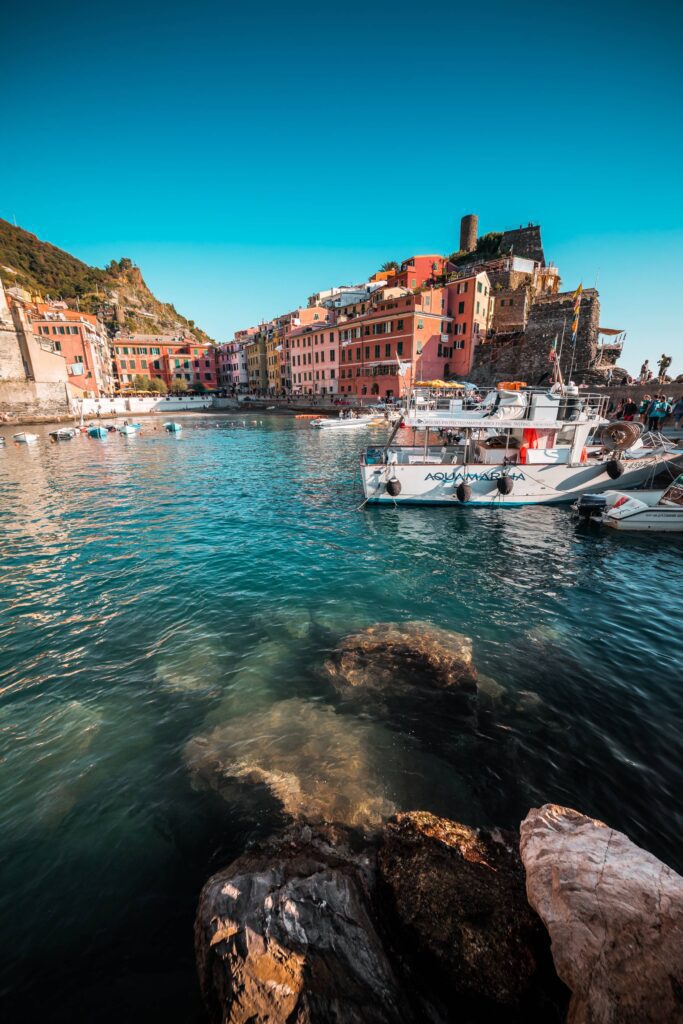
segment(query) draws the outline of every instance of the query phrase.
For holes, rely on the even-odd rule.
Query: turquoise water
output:
[[[192,923],[198,891],[208,876],[275,824],[272,805],[251,793],[228,793],[195,774],[191,753],[199,736],[233,746],[246,759],[268,753],[272,762],[355,808],[369,794],[372,808],[429,808],[470,823],[516,825],[529,806],[548,801],[570,804],[610,822],[680,871],[683,632],[680,627],[683,544],[606,534],[575,525],[565,509],[360,508],[357,456],[366,432],[329,436],[294,420],[261,414],[255,422],[213,417],[189,419],[180,438],[149,422],[140,437],[49,443],[45,427],[39,445],[0,448],[0,998],[9,1019],[96,1020],[201,1020],[193,970]],[[412,735],[335,703],[321,667],[343,634],[379,621],[423,620],[471,636],[478,670],[500,684],[475,732],[444,740],[423,709]]]

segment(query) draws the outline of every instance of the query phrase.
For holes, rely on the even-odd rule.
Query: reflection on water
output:
[[[261,416],[261,424],[229,418],[189,420],[181,437],[170,436],[151,420],[140,437],[49,444],[46,427],[37,446],[0,448],[0,911],[0,998],[13,1020],[43,1011],[37,984],[50,988],[54,1020],[190,1019],[196,1010],[192,944],[193,909],[202,880],[288,811],[335,815],[359,822],[374,821],[393,808],[423,807],[473,823],[515,825],[530,805],[554,799],[603,817],[679,870],[682,694],[678,685],[683,649],[678,610],[683,548],[676,542],[607,536],[575,526],[563,509],[364,508],[356,474],[360,434],[332,436],[291,420]],[[445,743],[430,737],[429,710],[421,706],[414,731],[335,700],[321,668],[343,636],[379,622],[419,619],[471,636],[480,680],[477,726]]]

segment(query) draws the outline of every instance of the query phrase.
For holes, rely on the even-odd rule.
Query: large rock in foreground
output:
[[[432,736],[441,716],[456,717],[463,721],[474,721],[476,713],[476,671],[473,663],[471,639],[420,620],[397,623],[380,623],[344,638],[324,666],[324,673],[340,696],[371,706],[381,713],[384,719],[391,721],[395,712],[408,713],[429,707],[430,715],[427,723]],[[417,725],[423,720],[421,714],[414,719]]]
[[[414,1020],[373,922],[369,892],[373,872],[367,854],[351,851],[350,834],[336,827],[292,827],[283,837],[241,858],[211,878],[202,891],[195,926],[196,951],[202,992],[211,1021],[238,1024],[326,1024],[333,1021],[355,1024],[397,1024]]]
[[[434,991],[449,992],[449,1002],[466,1014],[465,1020],[559,1021],[566,996],[552,969],[547,934],[526,900],[524,878],[515,834],[478,830],[419,811],[398,815],[385,826],[378,855],[379,907],[402,952],[405,961],[414,978],[432,978]]]
[[[556,971],[573,992],[567,1021],[571,1024],[671,1024],[683,1021],[683,879],[651,855],[638,848],[626,836],[574,810],[552,805],[530,811],[521,827],[521,856],[526,870],[528,899],[545,923],[550,934]]]

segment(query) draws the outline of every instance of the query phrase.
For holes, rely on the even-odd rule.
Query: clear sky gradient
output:
[[[30,28],[21,17],[6,21],[0,74],[4,99],[3,158],[0,162],[0,214],[92,264],[127,255],[137,261],[151,289],[222,341],[236,330],[294,307],[320,288],[363,279],[387,259],[457,249],[460,214],[478,212],[481,233],[540,221],[547,258],[559,264],[565,287],[599,285],[603,325],[629,331],[623,363],[632,369],[666,351],[674,356],[674,371],[683,374],[683,342],[679,311],[683,280],[682,9],[675,3],[508,4],[404,3],[400,0],[368,4],[183,3],[49,4],[32,3]]]

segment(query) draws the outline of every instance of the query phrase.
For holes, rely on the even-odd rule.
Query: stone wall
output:
[[[545,260],[541,237],[540,225],[529,224],[525,227],[521,226],[517,229],[510,230],[503,233],[498,250],[501,255],[507,255],[511,250],[514,255],[539,262],[544,266]]]
[[[0,380],[0,422],[27,423],[50,421],[71,418],[72,414],[71,401],[67,384],[53,382],[41,383],[24,380]]]
[[[471,379],[477,384],[490,385],[503,380],[524,380],[533,385],[544,382],[552,369],[549,354],[554,339],[558,337],[558,347],[564,330],[564,342],[561,361],[562,374],[567,378],[573,353],[574,363],[572,377],[577,383],[586,382],[594,383],[605,375],[596,369],[598,351],[597,341],[600,309],[599,296],[596,290],[590,289],[583,292],[576,345],[572,353],[571,328],[573,304],[572,293],[538,297],[530,309],[526,331],[498,335],[479,344],[475,351]]]
[[[0,381],[25,379],[26,375],[21,353],[18,336],[12,322],[0,321]]]

